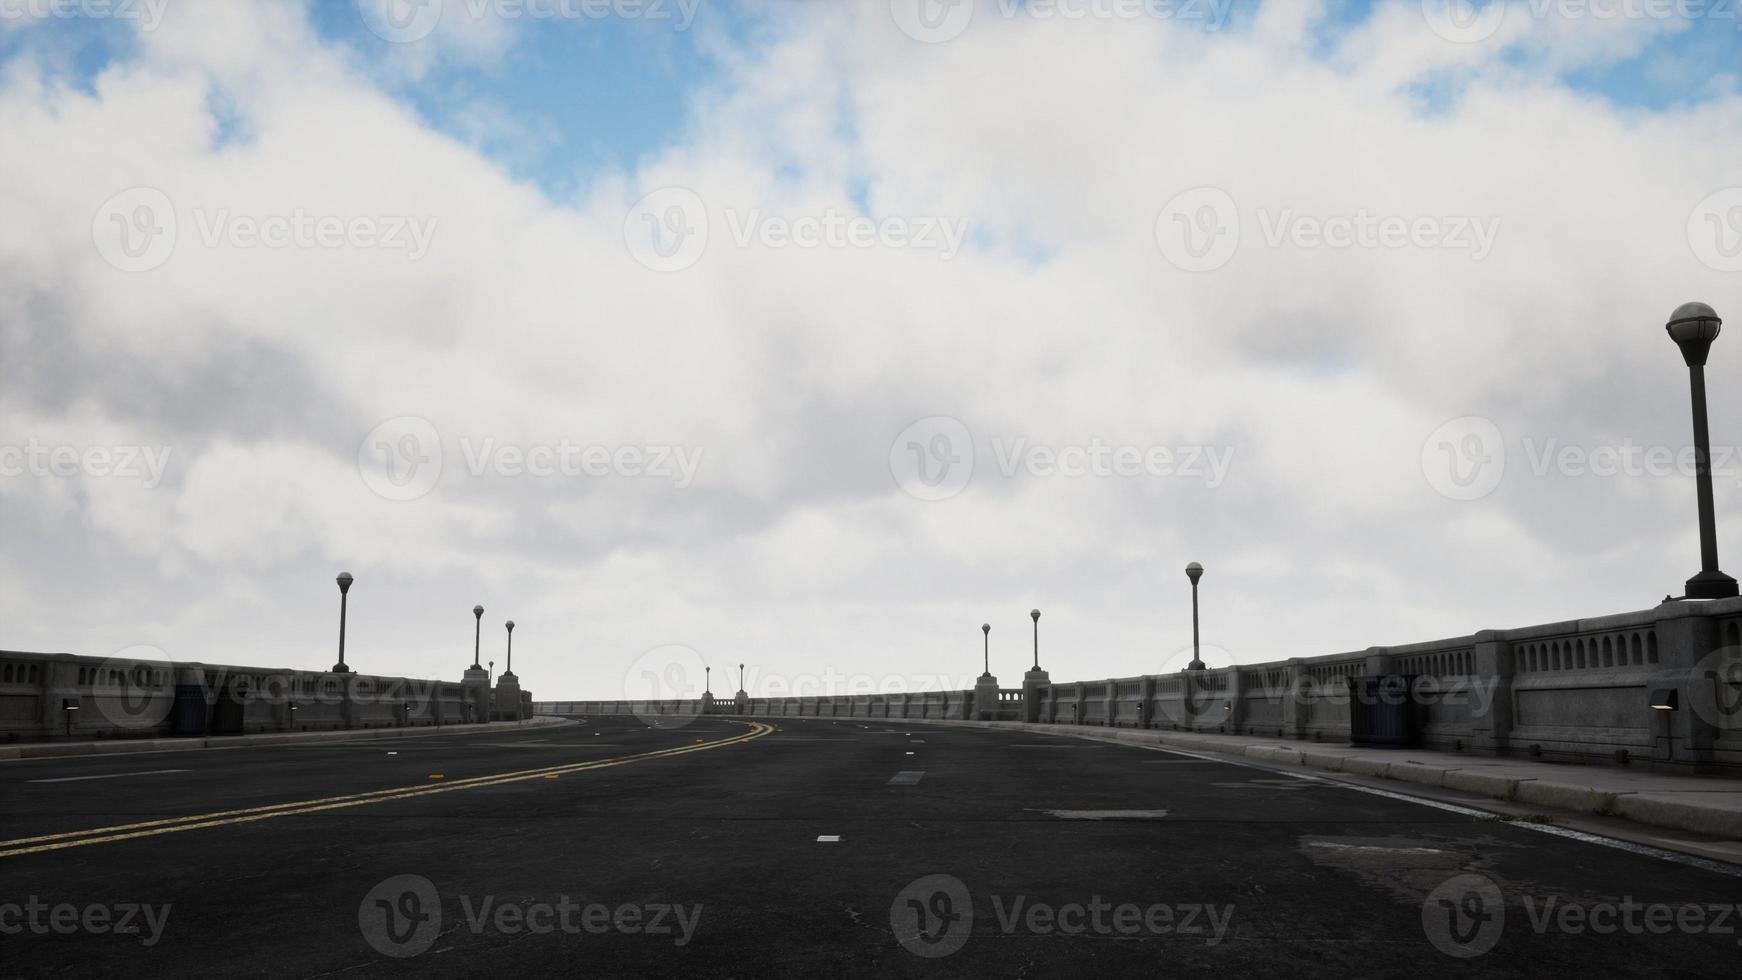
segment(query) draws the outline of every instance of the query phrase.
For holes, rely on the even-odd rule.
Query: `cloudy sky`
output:
[[[992,623],[992,670],[1013,686],[1029,658],[1029,608],[1043,608],[1041,660],[1057,680],[1125,676],[1182,666],[1191,645],[1187,561],[1202,561],[1206,659],[1258,663],[1648,607],[1698,569],[1686,372],[1662,325],[1678,303],[1701,298],[1735,320],[1710,365],[1721,556],[1742,567],[1742,15],[1724,5],[1167,0],[720,2],[701,0],[0,1],[0,648],[323,668],[335,659],[339,570],[351,570],[349,660],[364,672],[455,678],[471,660],[474,603],[483,603],[485,656],[502,661],[503,620],[515,618],[519,675],[539,697],[619,697],[652,671],[747,664],[753,694],[817,686],[964,687],[980,669],[980,623]]]

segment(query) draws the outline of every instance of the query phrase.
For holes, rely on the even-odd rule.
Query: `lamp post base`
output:
[[[1722,572],[1714,570],[1700,573],[1686,582],[1686,599],[1719,599],[1736,597],[1740,594],[1737,580]]]
[[[337,674],[345,674],[353,672],[350,668],[343,663],[339,663],[332,668],[331,672]]]

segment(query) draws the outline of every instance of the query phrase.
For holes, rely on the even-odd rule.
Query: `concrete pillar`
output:
[[[483,723],[489,720],[490,686],[490,678],[486,669],[474,666],[466,669],[463,675],[462,682],[467,715],[472,723]]]
[[[1243,696],[1246,678],[1239,666],[1231,666],[1223,672],[1224,678],[1222,695],[1224,700],[1216,705],[1216,710],[1222,715],[1222,731],[1229,733],[1239,733],[1245,726],[1245,704]]]
[[[1024,672],[1022,685],[1024,710],[1023,719],[1031,724],[1041,721],[1042,703],[1050,684],[1050,674],[1046,671],[1038,668],[1034,668]]]
[[[72,727],[76,733],[80,721],[76,716],[84,710],[81,688],[78,683],[79,665],[71,654],[59,654],[45,659],[42,664],[42,673],[39,685],[39,708],[37,722],[43,737],[65,736],[69,728],[65,703],[69,700],[80,705],[79,711],[73,712]]]
[[[511,672],[505,672],[498,680],[494,693],[495,711],[496,717],[508,720],[521,720],[521,689],[516,675]]]
[[[1471,722],[1473,750],[1482,754],[1503,755],[1508,754],[1515,715],[1513,691],[1515,660],[1511,644],[1502,630],[1482,630],[1473,636],[1471,688],[1468,693]]]
[[[972,708],[972,716],[981,720],[991,720],[996,715],[999,688],[997,678],[987,673],[981,675],[976,681],[973,691]]]
[[[208,730],[210,707],[204,665],[200,663],[177,664],[175,668],[175,692],[171,715],[171,734],[181,736],[191,736],[204,735]]]
[[[1658,663],[1650,674],[1642,697],[1648,701],[1653,690],[1666,689],[1676,691],[1677,705],[1674,711],[1652,709],[1647,702],[1638,707],[1646,716],[1654,742],[1653,761],[1677,768],[1710,765],[1714,760],[1714,743],[1720,732],[1714,723],[1718,716],[1710,671],[1702,669],[1702,661],[1719,649],[1721,641],[1716,618],[1706,614],[1707,601],[1677,601],[1658,606],[1656,628]]]
[[[1286,663],[1286,685],[1281,706],[1282,729],[1285,736],[1295,739],[1306,739],[1309,710],[1306,702],[1307,692],[1305,688],[1306,676],[1302,658],[1290,658]]]
[[[1137,726],[1143,729],[1154,727],[1154,712],[1153,705],[1157,679],[1153,676],[1147,675],[1140,679],[1140,698],[1138,711]]]

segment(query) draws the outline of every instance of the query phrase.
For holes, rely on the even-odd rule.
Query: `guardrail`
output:
[[[144,738],[430,726],[532,717],[532,695],[506,683],[495,690],[504,696],[496,698],[482,670],[460,682],[375,675],[55,654],[0,651],[0,739],[10,742],[55,739]]]
[[[1676,601],[1638,612],[1507,630],[1490,630],[1438,641],[1163,675],[1052,683],[1043,673],[1016,689],[1000,689],[988,678],[974,691],[709,701],[707,713],[768,717],[1006,720],[1261,735],[1316,741],[1349,741],[1354,713],[1387,709],[1370,695],[1353,693],[1357,678],[1402,677],[1414,742],[1435,749],[1731,773],[1742,772],[1742,598],[1703,602]],[[700,713],[696,701],[535,702],[534,711],[549,714],[625,714],[649,717]]]

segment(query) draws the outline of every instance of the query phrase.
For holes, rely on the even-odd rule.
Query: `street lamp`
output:
[[[1192,584],[1193,657],[1187,669],[1192,670],[1205,670],[1205,665],[1201,659],[1199,649],[1198,583],[1204,571],[1203,566],[1195,561],[1188,564],[1186,568],[1186,573]]]
[[[989,638],[990,624],[983,624],[981,628],[983,633],[983,667],[984,665],[983,677],[990,677],[989,664]]]
[[[512,666],[512,633],[515,625],[512,620],[508,620],[505,625],[507,632],[507,667],[504,676],[510,678],[514,677]]]
[[[334,667],[332,672],[342,674],[351,672],[345,662],[345,645],[348,591],[354,580],[353,576],[348,572],[342,572],[335,578],[341,593],[341,616],[338,663]]]
[[[473,669],[480,669],[479,659],[481,646],[481,619],[484,609],[481,605],[474,605],[473,611],[475,619],[475,644]]]
[[[745,666],[742,662],[739,666],[740,668],[740,691],[745,690],[745,674],[744,676]]]
[[[711,694],[711,666],[705,666],[705,694]]]
[[[1038,671],[1038,622],[1041,615],[1040,610],[1032,609],[1030,615],[1034,625],[1034,657],[1033,670]]]
[[[1690,301],[1676,308],[1666,326],[1666,331],[1679,346],[1690,373],[1702,570],[1686,582],[1686,599],[1717,599],[1738,596],[1738,582],[1718,569],[1713,494],[1710,467],[1710,443],[1704,369],[1711,345],[1720,333],[1721,320],[1710,305]]]

